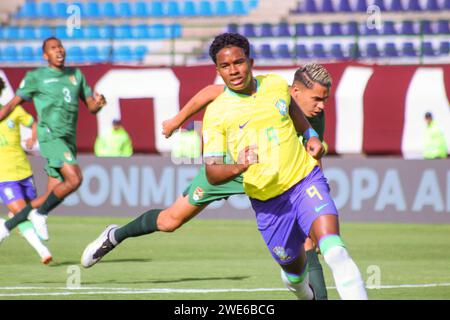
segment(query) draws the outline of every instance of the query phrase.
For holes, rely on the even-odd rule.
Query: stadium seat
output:
[[[180,38],[182,35],[182,26],[181,24],[175,23],[176,24],[171,24],[168,28],[168,37],[170,37],[172,39],[176,38]]]
[[[241,0],[232,0],[231,5],[231,10],[230,10],[232,15],[244,15],[248,14],[248,10],[243,1]]]
[[[434,34],[433,30],[432,29],[431,21],[427,20],[423,20],[420,25],[421,27],[421,33],[429,35]]]
[[[166,7],[165,14],[169,17],[176,17],[180,16],[180,11],[179,2],[174,0],[169,0],[171,1],[166,2]]]
[[[321,11],[323,12],[330,13],[335,12],[333,5],[332,0],[323,0],[322,5]]]
[[[19,39],[35,39],[35,27],[33,26],[24,26],[19,29]]]
[[[38,17],[38,13],[37,6],[35,2],[25,2],[18,12],[17,15],[18,18],[32,19]]]
[[[323,24],[318,22],[314,22],[312,26],[312,36],[325,36],[325,33]]]
[[[276,57],[282,59],[289,59],[291,58],[291,54],[289,48],[287,44],[278,44],[276,48]]]
[[[372,58],[376,58],[380,57],[380,54],[376,43],[367,43],[366,46],[366,57]]]
[[[364,25],[364,32],[363,34],[367,36],[374,36],[379,35],[379,33],[376,27],[371,25],[365,24]]]
[[[450,42],[448,41],[442,41],[439,46],[439,51],[440,55],[449,55],[450,51]]]
[[[20,33],[20,28],[16,26],[6,26],[2,28],[3,30],[3,35],[4,39],[9,40],[15,40],[19,39]]]
[[[212,16],[213,14],[212,5],[211,7],[211,2],[207,0],[201,0],[199,4],[198,14],[201,16]]]
[[[380,9],[380,11],[386,11],[386,9],[385,5],[384,0],[375,0],[374,3],[374,5],[378,6]]]
[[[359,33],[359,27],[358,23],[354,21],[351,21],[347,23],[346,28],[346,35],[358,35]]]
[[[188,17],[196,16],[197,14],[197,8],[195,3],[191,0],[186,0],[188,1],[185,1],[183,6],[182,9],[182,15],[185,16],[190,16]]]
[[[246,37],[256,37],[257,35],[256,36],[255,28],[254,24],[250,23],[245,23],[243,26],[243,35]]]
[[[317,13],[318,10],[317,9],[316,5],[315,0],[306,0],[305,7],[305,12],[308,13]]]
[[[134,15],[138,17],[148,17],[149,15],[147,3],[144,1],[136,1],[134,7]]]
[[[101,38],[99,26],[95,25],[88,25],[85,27],[84,34],[84,38],[89,39],[99,39]]]
[[[260,50],[259,57],[263,59],[274,59],[274,57],[270,44],[262,44],[260,48]]]
[[[272,29],[272,25],[268,23],[262,23],[261,25],[260,36],[263,37],[273,37],[274,35]]]
[[[227,25],[227,32],[232,33],[239,33],[239,28],[238,24],[234,23],[232,23]]]
[[[253,44],[250,44],[250,58],[255,59],[258,57],[257,54],[257,52]],[[208,54],[207,52],[206,56],[209,60],[209,52]]]
[[[93,18],[98,18],[101,16],[100,13],[99,3],[96,1],[90,1],[85,3],[85,8],[84,15],[85,13],[86,17]]]
[[[416,51],[414,47],[413,43],[409,42],[404,42],[402,48],[402,52],[403,56],[410,57],[416,57],[417,55]]]
[[[228,6],[228,2],[224,0],[216,0],[215,5],[215,15],[220,16],[226,16],[230,14],[229,8]]]
[[[118,48],[113,51],[113,62],[129,62],[133,61],[133,57],[132,52],[129,46],[119,46]]]
[[[31,62],[35,61],[37,57],[35,57],[34,51],[32,47],[28,46],[24,46],[20,48],[20,60],[24,62]]]
[[[117,39],[130,39],[133,37],[132,34],[132,30],[130,25],[129,24],[125,24],[123,25],[119,25],[115,26],[114,31],[114,37]]]
[[[405,35],[416,35],[416,31],[415,31],[413,22],[411,21],[403,21],[401,27],[401,33]]]
[[[40,26],[38,26],[35,31],[35,35],[37,39],[43,40],[53,35],[54,33],[54,32],[50,26],[42,25]]]
[[[381,32],[385,35],[393,35],[397,34],[397,32],[395,28],[394,22],[392,21],[385,21],[383,24],[383,32]]]
[[[352,10],[350,6],[350,4],[348,0],[340,0],[339,3],[338,11],[343,12],[352,12]]]
[[[426,10],[429,11],[439,11],[440,9],[438,3],[438,1],[436,0],[427,0],[426,5]]]
[[[73,47],[69,47],[67,51],[67,58],[68,62],[77,63],[83,63],[84,61],[84,57],[82,48],[79,46],[71,46]]]
[[[302,37],[304,36],[308,36],[306,26],[304,23],[297,23],[295,26],[295,36]]]
[[[425,56],[435,56],[435,53],[431,42],[423,42],[422,45],[422,55]]]
[[[152,1],[150,4],[150,12],[151,16],[156,17],[160,17],[164,16],[164,14],[163,3],[160,1]]]
[[[112,57],[113,49],[111,45],[108,45],[101,48],[99,54],[99,59],[104,62],[112,62]]]
[[[114,3],[110,1],[102,2],[102,4],[103,4],[100,11],[100,15],[107,18],[116,18],[117,16],[116,10],[115,3]]]
[[[357,1],[356,10],[358,12],[367,12],[367,4],[366,0],[359,0]]]
[[[6,45],[6,47],[4,47],[2,54],[2,60],[9,62],[16,62],[19,60],[18,57],[18,51],[15,45]]]
[[[289,24],[285,22],[280,22],[277,27],[276,30],[276,36],[279,37],[289,37],[291,36],[290,27],[289,29]]]
[[[138,25],[133,27],[132,30],[133,38],[140,39],[147,39],[149,38],[149,34],[148,25],[144,24],[140,24]]]
[[[320,59],[327,58],[327,55],[325,51],[324,47],[322,43],[314,43],[312,47],[312,54],[314,58]]]
[[[54,5],[54,12],[55,18],[67,18],[68,14],[67,13],[67,4],[61,0]]]
[[[87,62],[94,63],[102,62],[104,61],[101,56],[98,47],[94,45],[90,45],[92,46],[87,46],[83,51],[84,60]]]
[[[39,2],[37,9],[38,13],[38,16],[41,18],[50,19],[54,17],[53,8],[53,6],[51,2],[46,1],[44,2]]]
[[[358,59],[361,55],[359,48],[359,45],[356,43],[351,43],[349,46],[348,50],[349,54],[349,58],[354,60]]]
[[[410,11],[422,11],[422,9],[419,3],[419,0],[410,0],[408,1],[408,5],[407,9]]]
[[[447,20],[438,20],[437,31],[438,34],[450,34],[449,21]]]
[[[153,39],[164,39],[167,37],[166,32],[166,27],[162,24],[154,24],[149,27],[149,37]]]
[[[111,25],[100,25],[99,28],[100,38],[103,39],[112,39],[114,36],[114,27]]]
[[[133,15],[130,2],[128,1],[123,1],[118,3],[117,12],[117,16],[123,17],[125,18],[132,17]]]
[[[400,12],[405,11],[401,0],[392,0],[390,8],[390,10],[396,12]]]
[[[395,43],[389,42],[390,43],[385,43],[384,50],[384,56],[389,57],[398,57],[398,54]]]
[[[133,52],[135,59],[135,60],[142,61],[147,53],[148,51],[148,47],[144,45],[139,45],[134,48]]]
[[[344,60],[345,58],[341,45],[342,44],[336,43],[331,45],[330,53],[331,57],[332,57],[338,60]]]
[[[249,9],[253,9],[257,8],[259,4],[259,0],[246,0],[248,1],[248,5]]]
[[[308,59],[309,57],[308,51],[305,45],[303,44],[296,44],[294,52],[295,57],[301,59]]]
[[[442,9],[446,10],[450,10],[450,0],[445,0],[444,4],[444,8]]]
[[[330,36],[342,36],[343,34],[341,26],[341,24],[336,22],[332,22],[330,25]]]

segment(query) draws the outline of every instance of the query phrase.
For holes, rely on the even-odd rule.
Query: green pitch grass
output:
[[[48,266],[42,265],[38,256],[16,231],[0,245],[0,299],[227,299],[294,299],[293,295],[283,288],[279,275],[279,269],[266,249],[253,220],[228,221],[194,220],[172,234],[159,233],[127,240],[91,269],[83,269],[79,262],[81,254],[86,245],[101,233],[106,225],[112,223],[123,224],[130,220],[119,218],[87,218],[52,216],[49,220],[50,239],[48,243],[55,260]],[[448,247],[450,236],[450,225],[363,224],[359,223],[341,223],[342,234],[352,256],[359,267],[364,279],[370,285],[380,285],[378,289],[368,289],[370,299],[450,299],[450,251]],[[323,263],[327,286],[334,287],[329,269]],[[339,299],[336,290],[329,288],[329,299]],[[80,278],[80,287],[76,289],[77,283]]]

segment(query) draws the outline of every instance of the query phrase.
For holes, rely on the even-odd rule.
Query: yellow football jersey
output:
[[[203,121],[204,157],[223,156],[231,160],[231,163],[236,163],[239,152],[247,146],[257,145],[258,164],[252,165],[244,174],[244,190],[249,197],[261,200],[266,200],[280,195],[308,175],[317,164],[317,161],[308,154],[303,146],[299,143],[295,128],[289,114],[290,95],[286,81],[277,75],[256,76],[257,90],[255,94],[249,96],[239,94],[227,89],[208,106]]]
[[[24,151],[21,146],[20,131],[20,124],[25,126],[30,127],[34,121],[32,116],[24,110],[21,106],[17,106],[7,118],[0,122],[0,182],[12,181],[16,181],[24,179],[32,175],[31,167]]]

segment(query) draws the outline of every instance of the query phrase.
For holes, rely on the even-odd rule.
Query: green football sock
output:
[[[111,239],[114,245],[115,245],[130,237],[137,237],[143,235],[152,233],[158,231],[157,226],[157,219],[162,209],[154,209],[146,212],[134,220],[124,226],[120,228],[116,229],[112,235],[113,239]]]
[[[319,260],[315,248],[310,250],[306,251],[306,253],[309,269],[309,279],[310,283],[313,288],[315,295],[316,300],[327,300],[327,292],[323,272],[322,267]]]
[[[27,221],[28,215],[32,208],[31,204],[27,204],[23,209],[12,218],[5,222],[5,227],[10,231],[20,224],[21,223],[25,221]]]
[[[19,231],[23,234],[28,230],[31,229],[33,229],[33,225],[31,221],[27,221],[20,223],[18,226]]]
[[[38,208],[37,212],[40,214],[45,215],[49,215],[47,214],[62,202],[62,199],[60,199],[52,192],[51,192],[42,205]]]

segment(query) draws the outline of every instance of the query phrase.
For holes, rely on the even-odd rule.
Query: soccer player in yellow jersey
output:
[[[27,148],[32,148],[36,140],[36,124],[32,116],[28,113],[19,105],[6,119],[7,120],[0,123],[0,197],[11,213],[16,214],[25,207],[27,203],[36,198],[36,194],[31,167],[21,144],[20,129],[20,125],[32,128],[33,136],[26,141]],[[37,235],[30,220],[19,224],[18,227],[24,237],[37,252],[40,255],[42,263],[47,264],[52,260],[52,256],[49,250],[41,241]],[[4,80],[0,77],[0,97],[5,85]],[[0,223],[0,229],[4,224]],[[0,105],[0,109],[4,106]]]
[[[253,61],[249,57],[249,44],[246,38],[238,34],[225,33],[216,37],[210,47],[210,55],[227,88],[206,110],[203,123],[204,153],[208,181],[212,184],[222,184],[243,173],[244,192],[249,196],[256,215],[258,228],[269,250],[282,269],[281,276],[285,285],[301,299],[313,299],[313,293],[309,286],[305,251],[303,244],[308,235],[318,244],[326,262],[332,271],[338,292],[343,299],[367,299],[364,283],[356,265],[349,255],[339,234],[338,213],[334,203],[329,193],[329,186],[316,160],[310,156],[298,142],[296,127],[299,117],[299,108],[289,108],[290,100],[288,85],[281,77],[274,75],[253,77],[252,70]]]

